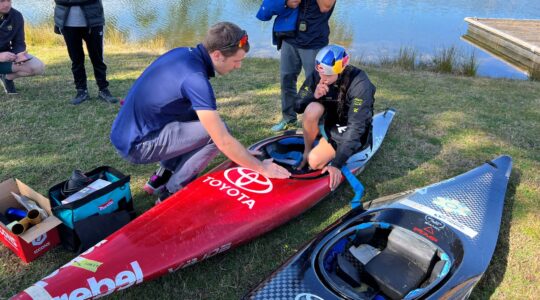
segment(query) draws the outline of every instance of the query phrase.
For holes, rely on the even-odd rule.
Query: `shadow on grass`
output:
[[[488,268],[471,295],[471,299],[489,299],[494,294],[496,289],[500,285],[504,278],[510,254],[510,235],[513,211],[517,187],[520,185],[521,179],[521,171],[515,167],[512,171],[506,194],[504,207],[496,249],[495,250],[490,264]]]

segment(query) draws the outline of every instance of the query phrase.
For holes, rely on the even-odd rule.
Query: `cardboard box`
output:
[[[20,181],[16,179],[8,179],[0,184],[0,212],[4,213],[9,207],[24,209],[11,194],[11,192],[25,196],[35,201],[46,211],[49,216],[40,223],[30,227],[27,231],[20,235],[15,235],[8,229],[6,225],[0,222],[0,240],[26,263],[33,261],[34,259],[48,251],[58,244],[60,240],[56,226],[61,225],[61,221],[52,214],[49,200]]]

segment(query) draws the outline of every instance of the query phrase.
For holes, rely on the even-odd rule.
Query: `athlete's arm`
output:
[[[197,110],[196,112],[201,123],[208,133],[220,151],[230,159],[239,165],[253,170],[269,178],[288,178],[291,174],[284,168],[274,163],[270,160],[266,160],[262,162],[253,157],[243,146],[243,145],[230,135],[216,110]]]
[[[350,101],[349,105],[347,129],[343,134],[343,138],[344,142],[340,144],[336,150],[336,156],[331,164],[340,169],[353,154],[357,147],[363,134],[368,130],[373,114],[375,87],[364,73],[363,75],[358,75],[358,77],[354,79],[347,93],[347,100]]]
[[[320,9],[321,13],[324,13],[329,12],[334,5],[336,1],[337,0],[317,0],[317,3]]]

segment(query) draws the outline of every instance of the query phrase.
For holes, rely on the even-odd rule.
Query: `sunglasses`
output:
[[[219,49],[222,50],[237,47],[241,49],[246,46],[246,45],[248,42],[248,36],[245,30],[244,30],[241,37],[238,42],[227,45]]]

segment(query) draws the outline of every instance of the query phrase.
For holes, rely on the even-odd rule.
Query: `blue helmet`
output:
[[[328,45],[319,51],[316,57],[316,70],[321,73],[325,75],[333,75],[342,73],[345,68],[349,63],[349,56],[346,51],[342,46],[336,45]]]

